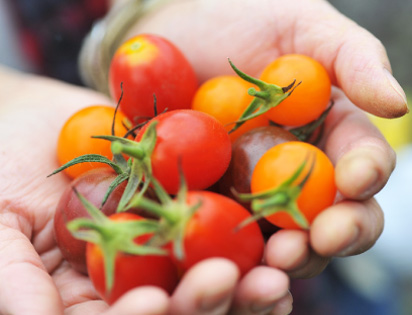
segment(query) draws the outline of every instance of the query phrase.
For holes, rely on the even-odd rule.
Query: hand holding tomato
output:
[[[291,307],[292,300],[288,291],[289,281],[285,273],[275,269],[263,267],[255,268],[240,281],[237,266],[227,259],[213,259],[204,261],[189,270],[171,297],[162,290],[152,287],[141,287],[128,293],[111,306],[100,300],[88,278],[72,269],[59,250],[53,236],[53,219],[55,210],[61,195],[70,182],[69,178],[62,173],[49,178],[45,177],[58,167],[56,156],[56,146],[60,128],[71,115],[89,104],[112,104],[110,100],[92,91],[36,76],[26,76],[1,68],[0,73],[0,87],[1,103],[0,130],[2,137],[0,141],[1,152],[0,185],[0,288],[0,313],[13,314],[66,314],[90,312],[101,314],[124,314],[132,310],[140,314],[169,314],[171,309],[175,314],[196,314],[209,313],[218,308],[225,310],[232,307],[234,313],[239,314],[250,307],[263,308],[275,303],[286,313]],[[271,298],[267,299],[266,294],[257,293],[255,289],[259,285],[263,292],[271,292]],[[21,94],[21,86],[26,88]]]
[[[331,97],[336,102],[327,120],[321,146],[331,159],[336,168],[336,183],[341,195],[340,201],[319,216],[313,223],[310,233],[299,231],[283,231],[274,235],[267,244],[266,259],[268,264],[288,271],[295,276],[312,276],[320,272],[327,265],[328,257],[352,255],[363,252],[372,246],[379,236],[383,227],[382,211],[373,197],[386,183],[395,165],[395,154],[383,137],[369,121],[361,109],[380,116],[390,118],[402,116],[407,112],[406,98],[402,89],[391,76],[390,64],[383,47],[375,37],[339,13],[327,1],[294,1],[290,2],[272,1],[257,4],[254,0],[236,1],[201,0],[165,6],[136,25],[130,33],[153,32],[165,36],[177,44],[193,65],[201,83],[218,75],[234,74],[227,61],[228,56],[238,68],[252,76],[259,77],[264,67],[277,57],[284,54],[303,54],[317,59],[326,69],[334,85]],[[204,13],[212,11],[217,13],[211,16]],[[187,33],[188,27],[193,32]],[[161,23],[167,19],[168,23]]]

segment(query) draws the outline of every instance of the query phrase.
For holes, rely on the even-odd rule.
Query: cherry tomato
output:
[[[120,107],[130,120],[135,123],[142,117],[154,117],[154,94],[156,98],[157,112],[162,112],[167,108],[168,110],[190,108],[192,99],[198,86],[197,78],[191,65],[183,54],[173,43],[162,37],[151,34],[141,34],[126,41],[116,51],[112,59],[109,72],[109,86],[113,99],[119,100],[121,93],[121,85],[123,81],[123,97],[120,103]]]
[[[156,127],[157,135],[157,141],[153,152],[151,158],[153,176],[159,181],[167,192],[174,195],[179,189],[180,184],[179,167],[180,162],[189,189],[194,190],[207,188],[216,183],[226,170],[229,164],[231,156],[231,144],[229,136],[223,125],[213,117],[205,113],[193,110],[173,110],[159,115],[151,120],[159,122]],[[148,124],[137,133],[136,141],[138,141],[147,128]]]
[[[62,128],[59,135],[57,147],[57,156],[59,164],[62,165],[79,156],[87,154],[100,154],[112,160],[112,154],[110,148],[111,145],[109,141],[101,139],[95,139],[91,136],[102,135],[111,135],[112,123],[115,111],[113,107],[102,105],[95,105],[84,108],[73,114],[66,122]],[[63,170],[69,177],[74,178],[85,172],[95,168],[108,167],[105,164],[93,162],[83,163],[74,165]],[[127,131],[123,124],[126,120],[125,115],[119,110],[116,115],[115,126],[115,135],[121,137],[125,135]]]
[[[71,265],[76,270],[83,273],[87,273],[85,252],[86,254],[86,242],[78,239],[74,238],[66,226],[69,221],[79,217],[90,217],[82,204],[75,194],[74,189],[86,197],[91,203],[100,208],[104,195],[117,175],[111,169],[103,168],[88,171],[75,179],[71,183],[65,190],[62,195],[56,208],[54,219],[54,233],[57,244],[61,251],[63,256]],[[114,213],[125,187],[126,181],[117,187],[110,195],[102,208],[101,206],[101,211],[107,215]]]
[[[213,78],[203,83],[199,88],[196,93],[192,103],[192,109],[208,113],[213,116],[223,124],[228,132],[231,130],[234,122],[236,122],[253,99],[248,93],[248,89],[253,85],[236,76],[225,75]],[[251,129],[261,126],[268,125],[268,119],[262,115],[249,120],[238,129],[229,135],[232,142],[242,134]]]
[[[239,193],[250,193],[251,178],[253,171],[258,161],[267,150],[278,144],[289,141],[297,141],[297,138],[290,132],[282,128],[275,126],[263,126],[248,131],[239,137],[232,145],[232,156],[230,164],[226,172],[219,182],[219,191],[229,196],[233,196],[230,189],[233,188]]]
[[[249,212],[237,202],[229,198],[219,194],[207,191],[189,191],[187,195],[187,205],[194,205],[200,202],[200,207],[191,218],[186,226],[183,244],[185,253],[185,258],[177,261],[178,266],[185,271],[198,262],[204,259],[212,257],[224,257],[229,259],[236,263],[240,270],[242,275],[246,274],[249,270],[261,263],[264,246],[264,242],[262,234],[256,222],[237,230],[238,225],[245,219],[250,216]]]
[[[104,261],[102,249],[98,245],[88,242],[86,252],[88,273],[93,284],[96,290],[99,294],[108,304],[112,304],[121,296],[128,291],[136,287],[148,285],[160,287],[171,294],[176,286],[178,281],[178,274],[177,269],[169,255],[134,255],[118,252],[115,259],[114,280],[112,289],[107,293],[106,288]],[[133,214],[124,212],[112,215],[108,218],[113,221],[120,221],[141,220],[140,216]],[[146,234],[134,239],[135,243],[142,244],[148,241],[150,234]]]
[[[304,161],[308,160],[302,172],[295,182],[297,185],[309,172],[313,160],[314,162],[313,168],[308,179],[304,184],[302,189],[297,199],[297,206],[310,224],[319,213],[332,205],[335,199],[337,189],[335,183],[334,168],[331,162],[324,152],[312,145],[304,142],[296,141],[292,141],[279,144],[268,150],[258,161],[253,172],[251,182],[251,192],[256,193],[266,191],[277,187],[290,178]],[[265,218],[280,228],[300,228],[288,213],[283,212],[279,212],[268,216]],[[312,158],[310,154],[315,154]]]
[[[219,192],[233,199],[237,200],[236,196],[233,195],[232,188],[238,193],[250,193],[251,178],[254,169],[258,161],[267,150],[280,143],[291,141],[296,141],[297,139],[292,133],[282,128],[275,126],[263,126],[248,131],[236,139],[232,145],[232,156],[230,164],[224,175],[219,181]],[[257,221],[265,237],[269,236],[278,230],[274,225],[269,223],[263,218]],[[250,211],[250,202],[240,203]]]
[[[289,97],[273,108],[264,114],[271,120],[281,125],[294,126],[300,126],[308,123],[318,118],[326,108],[330,101],[331,91],[331,83],[329,75],[323,66],[317,61],[305,55],[294,54],[290,54],[279,57],[265,67],[260,77],[262,81],[284,87],[287,86],[295,80],[300,83]]]

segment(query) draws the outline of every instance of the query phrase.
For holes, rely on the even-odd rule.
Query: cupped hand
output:
[[[180,47],[194,66],[201,81],[222,74],[234,74],[227,62],[228,56],[243,72],[257,77],[267,64],[282,54],[295,53],[308,55],[320,61],[327,70],[335,87],[332,95],[335,105],[328,117],[321,145],[336,166],[336,179],[339,195],[337,202],[316,218],[309,232],[283,230],[273,235],[268,241],[265,257],[266,264],[286,271],[293,277],[310,277],[318,274],[325,268],[332,257],[358,254],[370,249],[382,233],[384,221],[382,210],[373,197],[386,183],[395,166],[396,155],[384,138],[369,120],[365,112],[388,118],[400,117],[408,112],[405,93],[391,74],[391,67],[383,45],[370,33],[340,13],[325,0],[280,1],[230,0],[225,1],[209,0],[185,1],[171,1],[155,12],[138,21],[127,36],[143,32],[152,32],[169,38]]]
[[[57,168],[56,149],[58,134],[66,119],[79,109],[94,104],[114,105],[113,101],[93,91],[40,77],[20,74],[6,69],[0,68],[0,161],[0,267],[0,314],[162,314],[224,314],[230,312],[237,314],[251,314],[261,309],[272,308],[283,314],[290,312],[292,300],[288,291],[289,281],[287,275],[279,270],[262,266],[254,269],[241,280],[237,268],[232,262],[222,259],[213,259],[205,261],[194,267],[186,274],[171,297],[158,288],[144,287],[131,291],[110,307],[98,297],[89,279],[72,269],[63,258],[55,242],[53,232],[53,218],[57,203],[69,181],[63,173],[47,178],[48,174]]]

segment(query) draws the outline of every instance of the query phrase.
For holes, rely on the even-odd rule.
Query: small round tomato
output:
[[[57,148],[57,156],[59,164],[62,165],[81,155],[90,154],[100,154],[112,160],[111,146],[110,142],[106,140],[92,138],[92,136],[103,135],[111,135],[112,124],[115,111],[113,107],[102,105],[94,105],[82,109],[74,114],[66,121],[59,134]],[[110,167],[104,164],[95,162],[90,162],[86,163],[82,163],[71,166],[62,171],[70,177],[74,178],[94,168]],[[128,129],[122,124],[126,122],[126,116],[119,110],[116,115],[114,132],[116,136],[123,137],[126,133]]]
[[[304,55],[296,54],[288,54],[278,58],[265,67],[260,77],[262,81],[284,87],[290,85],[295,79],[297,83],[301,82],[289,97],[284,100],[278,105],[264,114],[272,121],[282,125],[293,126],[301,126],[317,119],[326,108],[330,101],[331,91],[331,80],[326,70],[319,62],[312,58]]]
[[[218,185],[219,192],[233,199],[238,200],[231,189],[233,189],[238,193],[251,193],[251,179],[253,171],[258,161],[267,150],[280,143],[298,140],[291,132],[277,126],[263,126],[248,131],[238,137],[232,145],[232,156],[230,164],[223,177],[219,180]],[[269,223],[263,218],[257,221],[265,237],[269,236],[279,229]],[[250,202],[241,203],[246,209],[250,210]]]
[[[204,112],[213,116],[223,124],[228,132],[234,127],[233,123],[236,122],[254,98],[248,94],[248,89],[254,85],[249,83],[237,76],[227,75],[212,78],[205,82],[200,86],[195,95],[192,104],[192,109]],[[246,122],[238,129],[230,134],[231,142],[235,141],[239,136],[247,131],[260,126],[268,125],[269,121],[265,116],[259,116]]]
[[[250,186],[252,174],[258,161],[266,151],[278,144],[289,141],[297,141],[297,138],[289,131],[277,126],[263,126],[248,131],[239,137],[232,145],[232,156],[230,164],[226,172],[219,182],[219,191],[225,195],[235,198],[231,192],[231,188],[233,188],[239,193],[250,193]]]
[[[133,288],[146,285],[159,287],[171,294],[176,286],[178,281],[178,272],[176,267],[169,255],[153,255],[155,254],[141,255],[128,254],[121,252],[117,252],[115,259],[114,276],[114,283],[110,291],[106,290],[105,266],[104,261],[104,254],[100,246],[88,241],[86,253],[88,274],[96,290],[99,294],[108,304],[112,304],[125,293]],[[124,212],[111,215],[109,219],[116,222],[136,220],[142,220],[140,216],[133,214]],[[143,244],[149,240],[151,234],[145,234],[134,239],[135,244]]]
[[[179,163],[181,168],[189,189],[194,190],[201,189],[205,189],[217,182],[226,170],[229,164],[231,156],[231,144],[229,136],[223,125],[213,117],[205,113],[193,110],[175,110],[158,115],[150,121],[157,121],[156,129],[157,137],[155,147],[151,156],[151,162],[153,175],[162,185],[168,193],[173,194],[178,192],[180,185]],[[140,140],[148,125],[147,123],[137,134],[136,141]]]
[[[112,97],[117,101],[122,94],[121,83],[123,83],[123,97],[120,103],[120,108],[133,123],[139,122],[140,117],[154,117],[154,94],[156,98],[156,103],[158,114],[166,109],[170,110],[177,109],[189,109],[193,97],[198,86],[198,82],[192,66],[180,50],[170,41],[162,37],[151,34],[142,34],[131,38],[122,44],[115,53],[110,64],[109,75],[109,86]]]
[[[237,228],[241,222],[250,216],[249,212],[237,202],[229,198],[219,194],[207,191],[189,191],[187,195],[187,204],[192,206],[199,203],[200,207],[190,219],[185,229],[183,245],[185,255],[183,260],[177,260],[178,266],[184,271],[190,269],[193,265],[202,260],[213,257],[223,257],[229,259],[237,264],[243,276],[251,269],[260,264],[262,259],[264,246],[264,239],[256,221],[242,228],[238,229]]]
[[[319,213],[334,203],[337,189],[334,174],[334,168],[332,163],[323,151],[316,147],[308,143],[297,141],[291,141],[279,144],[268,150],[258,161],[253,172],[251,182],[251,192],[254,194],[270,190],[279,186],[292,177],[292,176],[306,160],[306,163],[302,172],[292,185],[297,185],[301,182],[303,178],[309,174],[309,177],[303,186],[296,200],[298,208],[310,224]],[[266,219],[281,228],[299,228],[299,226],[287,212],[278,212],[265,217]]]
[[[86,261],[86,242],[78,239],[74,238],[66,226],[69,221],[79,217],[90,217],[86,210],[74,192],[74,188],[97,207],[101,207],[101,211],[107,215],[113,214],[116,210],[119,201],[126,185],[126,181],[119,185],[110,195],[102,208],[101,203],[110,185],[116,177],[116,173],[112,170],[107,168],[101,168],[89,171],[74,179],[61,196],[55,212],[54,221],[54,233],[57,244],[61,251],[63,256],[71,265],[75,270],[87,274]]]

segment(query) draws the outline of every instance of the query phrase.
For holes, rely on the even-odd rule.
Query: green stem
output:
[[[111,145],[111,149],[113,153],[114,154],[118,154],[123,153],[128,155],[134,158],[136,158],[140,160],[144,158],[146,154],[145,150],[138,145],[138,143],[135,144],[137,145],[133,145],[123,144],[117,141],[113,141]]]
[[[260,90],[259,92],[254,88],[249,88],[248,93],[254,98],[246,109],[235,123],[234,127],[228,133],[232,133],[243,125],[247,121],[263,114],[280,104],[283,100],[287,98],[300,83],[295,86],[295,80],[289,85],[286,87],[281,87],[274,84],[270,84],[246,74],[240,70],[229,60],[230,65],[239,77],[248,82],[256,85]]]

